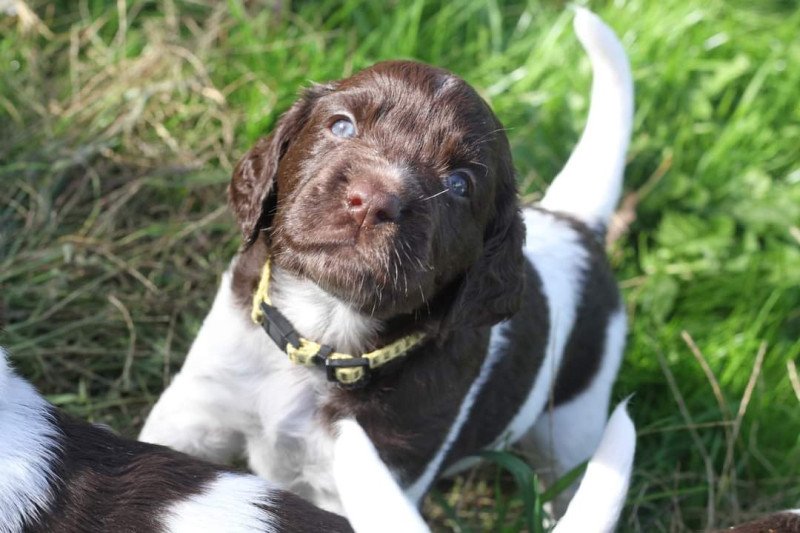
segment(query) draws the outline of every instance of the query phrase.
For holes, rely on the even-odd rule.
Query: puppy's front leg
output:
[[[338,434],[334,446],[333,473],[339,496],[348,519],[356,532],[372,531],[412,533],[429,531],[417,509],[406,497],[361,426],[353,419],[343,419],[337,423]]]
[[[181,371],[160,398],[149,415],[140,435],[140,440],[162,445],[215,462],[226,462],[243,451],[245,429],[256,429],[258,417],[255,412],[256,401],[250,397],[257,387],[249,387],[257,380],[261,367],[258,353],[264,340],[235,303],[231,289],[231,275],[225,272],[211,310],[198,333]]]
[[[140,441],[163,445],[182,452],[217,463],[224,464],[243,452],[244,436],[231,425],[231,416],[241,417],[241,413],[236,413],[217,400],[229,394],[214,383],[200,376],[178,374],[151,411],[139,437]]]

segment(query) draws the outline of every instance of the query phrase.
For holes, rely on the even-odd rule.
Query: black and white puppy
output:
[[[392,523],[382,511],[397,487],[390,478],[377,483],[369,477],[388,468],[411,502],[418,503],[437,477],[458,471],[477,450],[523,442],[541,459],[543,474],[556,478],[588,458],[598,445],[606,422],[611,388],[621,361],[626,328],[623,305],[599,240],[619,198],[632,121],[633,91],[627,56],[613,32],[591,13],[579,8],[574,27],[592,62],[594,77],[588,123],[575,151],[539,205],[519,210],[509,146],[499,122],[473,88],[449,72],[412,62],[383,62],[350,78],[310,88],[280,120],[271,136],[258,142],[236,167],[229,194],[246,242],[223,277],[217,296],[181,370],[152,410],[140,438],[222,463],[243,454],[254,471],[325,508],[348,516],[355,528],[378,531]],[[295,341],[275,343],[253,320],[268,301],[301,336],[334,349],[307,359],[330,367],[326,370],[292,363],[287,355]],[[329,382],[340,377],[336,363],[362,361],[376,350],[406,342],[405,355],[374,371],[371,381],[357,390]],[[370,454],[353,442],[370,444]]]
[[[261,478],[232,471],[163,447],[120,438],[106,429],[73,419],[43,399],[29,383],[13,373],[7,363],[5,352],[0,347],[0,533],[36,532],[137,533],[200,532],[263,533],[282,532],[347,532],[352,530],[345,518],[318,508],[289,492],[280,490]]]

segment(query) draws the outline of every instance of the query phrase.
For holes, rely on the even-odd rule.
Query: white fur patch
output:
[[[461,430],[468,419],[475,401],[488,380],[495,365],[505,353],[503,346],[506,341],[505,332],[509,326],[509,322],[505,321],[494,326],[491,331],[488,353],[482,364],[478,375],[471,385],[460,406],[457,414],[442,444],[433,458],[426,466],[419,478],[411,486],[406,489],[406,493],[412,501],[419,502],[437,475],[446,456],[460,434]]]
[[[608,533],[613,532],[626,498],[634,457],[636,440],[635,427],[626,410],[627,400],[619,404],[611,416],[597,450],[589,463],[583,479],[565,514],[556,526],[554,533],[583,533],[589,531],[599,533]]]
[[[53,477],[52,466],[58,446],[58,432],[49,419],[48,404],[27,382],[13,374],[7,363],[5,351],[0,347],[0,533],[20,531],[24,522],[35,518],[48,508],[53,497],[50,486]]]
[[[358,423],[350,418],[337,422],[338,435],[335,441],[334,450],[333,472],[341,501],[352,527],[359,532],[389,532],[406,533],[425,532],[429,531],[416,508],[406,497],[387,467],[380,458],[372,442]]]
[[[167,508],[163,518],[165,530],[171,533],[194,533],[204,531],[216,531],[230,533],[251,533],[256,532],[277,533],[277,523],[275,517],[257,505],[268,506],[270,502],[268,496],[272,488],[267,482],[257,477],[242,474],[224,473],[210,483],[202,493],[190,497]]]
[[[542,291],[547,300],[550,325],[545,355],[526,400],[494,446],[501,446],[517,440],[528,431],[542,412],[561,363],[564,349],[574,324],[580,299],[580,290],[584,276],[583,271],[587,262],[587,252],[581,242],[579,234],[566,223],[549,213],[527,208],[523,213],[527,238],[524,252],[526,257],[534,266],[542,282]]]
[[[182,369],[154,407],[140,436],[141,440],[165,445],[187,453],[221,462],[246,452],[251,468],[258,474],[330,511],[342,513],[331,469],[333,458],[333,440],[324,425],[319,422],[318,411],[328,393],[325,375],[320,369],[295,366],[258,325],[252,323],[248,312],[237,302],[231,288],[232,277],[230,270],[224,274],[212,308],[193,344]],[[359,314],[312,283],[273,269],[272,299],[302,336],[357,352],[379,327],[379,322]]]
[[[272,362],[270,356],[271,341],[264,332],[249,320],[249,315],[235,302],[231,287],[231,273],[225,272],[213,305],[192,345],[183,367],[152,409],[139,437],[142,441],[164,445],[198,457],[217,462],[225,462],[244,451],[244,428],[251,427],[258,432],[258,418],[256,410],[263,387],[263,376],[280,368],[281,361]]]
[[[585,128],[580,139],[563,169],[550,185],[541,203],[547,209],[569,213],[583,221],[593,229],[606,226],[621,195],[625,158],[631,134],[633,115],[633,86],[629,63],[625,51],[613,31],[598,17],[586,9],[577,7],[574,23],[576,33],[591,61],[593,76],[590,109]]]

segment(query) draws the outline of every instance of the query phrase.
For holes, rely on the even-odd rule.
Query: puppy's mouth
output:
[[[293,209],[273,233],[272,251],[274,264],[312,281],[331,294],[370,315],[382,317],[398,313],[408,313],[424,305],[435,286],[434,271],[430,264],[431,232],[427,217],[416,214],[395,222],[376,225],[359,224],[344,220],[341,212],[324,212],[299,208]]]

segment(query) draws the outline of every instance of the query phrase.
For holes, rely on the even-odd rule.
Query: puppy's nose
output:
[[[360,226],[372,226],[387,222],[392,222],[397,220],[400,214],[401,206],[401,201],[398,195],[385,190],[371,180],[361,180],[352,184],[348,189],[346,195],[347,210],[355,222]]]

